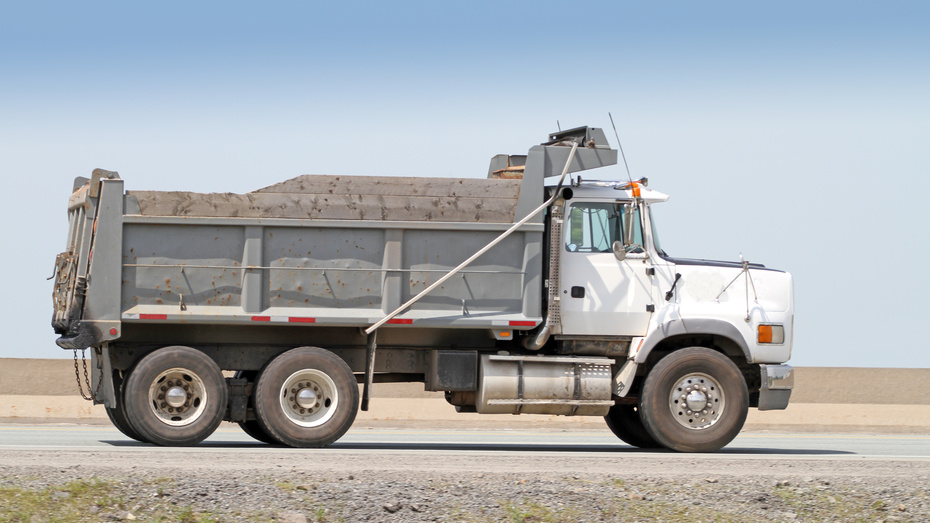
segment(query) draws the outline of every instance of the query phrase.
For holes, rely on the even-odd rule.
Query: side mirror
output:
[[[615,241],[612,245],[612,251],[614,255],[619,261],[623,261],[629,253],[642,253],[645,259],[649,259],[649,254],[640,245],[625,245],[619,241]]]
[[[618,241],[614,241],[612,245],[612,251],[615,257],[620,261],[625,260],[627,253],[626,249],[622,242]]]

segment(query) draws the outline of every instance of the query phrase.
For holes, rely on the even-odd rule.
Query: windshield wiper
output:
[[[681,273],[676,273],[675,278],[671,287],[665,296],[665,300],[669,302],[672,297],[676,286],[681,277]]]

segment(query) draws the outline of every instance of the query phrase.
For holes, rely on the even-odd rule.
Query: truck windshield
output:
[[[668,254],[662,249],[661,245],[657,231],[656,222],[652,211],[652,207],[650,205],[648,212],[652,235],[652,240],[657,253],[664,257],[668,257]]]
[[[578,202],[572,204],[566,220],[566,249],[571,252],[612,252],[612,246],[615,241],[623,241],[625,215],[623,206],[619,203],[601,202]],[[643,244],[641,222],[638,208],[633,215],[634,222],[632,244],[640,246]],[[643,252],[640,248],[631,252]]]

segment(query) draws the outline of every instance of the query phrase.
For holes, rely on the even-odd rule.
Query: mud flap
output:
[[[627,360],[619,372],[614,376],[613,383],[613,395],[620,397],[626,397],[630,389],[635,376],[638,364],[631,360]]]

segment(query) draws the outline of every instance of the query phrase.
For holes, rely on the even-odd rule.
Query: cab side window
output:
[[[579,202],[571,204],[565,224],[566,236],[566,250],[573,252],[586,252],[607,253],[612,252],[612,246],[615,241],[623,241],[625,215],[623,207],[620,203],[598,202]],[[642,245],[642,231],[638,208],[633,215],[634,223],[632,240],[634,245]]]

